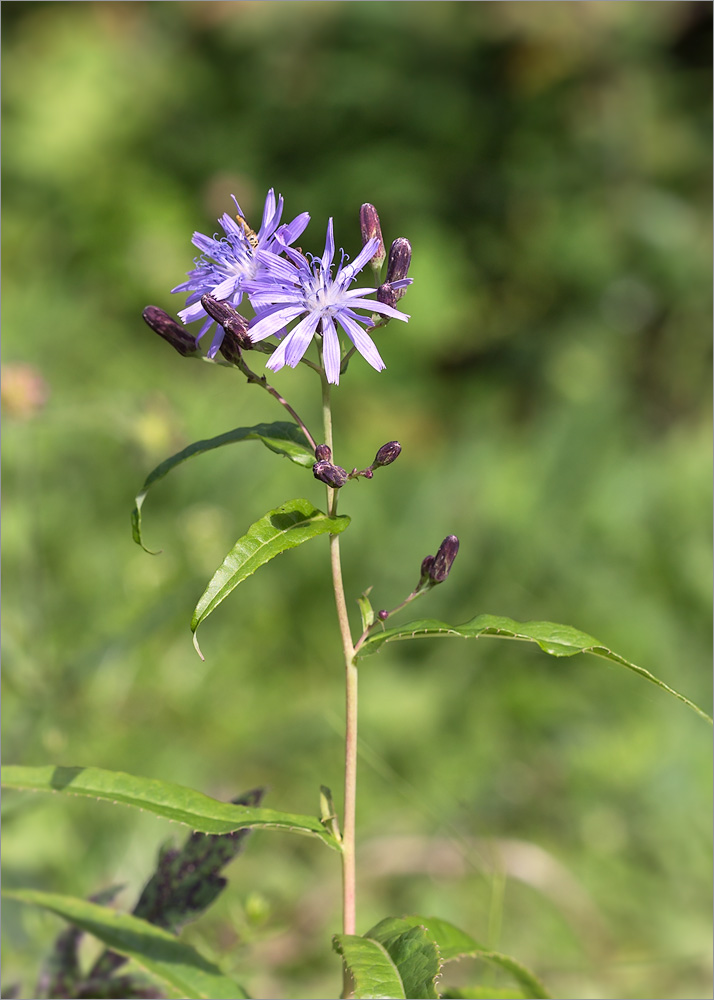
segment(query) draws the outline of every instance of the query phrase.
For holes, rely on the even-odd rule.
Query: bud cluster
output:
[[[365,203],[360,208],[360,224],[363,246],[372,238],[377,238],[379,242],[378,248],[370,262],[375,275],[379,275],[386,258],[387,260],[387,270],[385,282],[377,288],[377,301],[394,309],[397,302],[405,294],[406,288],[412,281],[407,277],[412,255],[411,244],[406,238],[397,238],[392,243],[387,257],[378,214],[373,204]],[[388,320],[383,318],[378,325],[384,325]]]
[[[449,535],[442,542],[435,556],[428,555],[422,560],[419,582],[416,589],[417,592],[444,582],[448,576],[459,549],[459,539],[454,535]]]
[[[315,456],[317,460],[313,466],[313,473],[314,477],[328,486],[334,489],[340,489],[345,483],[349,477],[345,469],[339,466],[335,465],[330,461],[331,457],[331,450],[327,444],[321,444],[316,447],[315,452]]]

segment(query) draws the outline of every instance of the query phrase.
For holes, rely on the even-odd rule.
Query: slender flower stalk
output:
[[[342,642],[345,668],[345,754],[344,799],[341,848],[342,855],[343,914],[342,925],[344,934],[355,935],[356,923],[355,814],[356,810],[358,695],[358,674],[354,659],[355,651],[351,635],[342,574],[340,552],[340,535],[334,534],[329,538],[331,567],[337,615]],[[332,452],[332,420],[329,381],[323,376],[322,385],[323,417],[325,446]],[[337,513],[339,491],[327,486],[327,504],[330,517]],[[349,997],[352,986],[350,973],[345,965],[344,972],[343,997]]]

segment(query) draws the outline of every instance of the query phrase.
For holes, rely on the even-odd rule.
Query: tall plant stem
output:
[[[337,614],[344,654],[346,689],[345,773],[342,836],[343,924],[343,933],[353,935],[356,927],[355,912],[356,890],[355,865],[355,828],[357,741],[358,674],[354,661],[355,651],[351,636],[341,568],[339,535],[330,535],[330,556]],[[322,382],[323,417],[325,442],[332,450],[332,420],[329,385],[323,375]],[[338,491],[328,487],[328,510],[331,517],[337,513]],[[351,979],[346,971],[343,996],[348,996],[351,989]]]

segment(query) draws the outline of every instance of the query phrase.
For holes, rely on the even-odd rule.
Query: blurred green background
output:
[[[575,624],[708,708],[711,698],[710,164],[711,4],[694,2],[18,3],[4,5],[4,371],[4,760],[24,764],[91,764],[184,783],[225,799],[260,783],[274,808],[314,813],[321,782],[341,797],[342,675],[323,539],[285,555],[245,583],[203,628],[204,664],[193,651],[188,625],[194,604],[223,555],[252,521],[290,497],[325,498],[311,475],[251,442],[201,457],[156,487],[145,505],[146,540],[163,554],[147,556],[131,540],[128,520],[134,494],[153,465],[193,440],[284,414],[233,370],[185,362],[142,323],[147,302],[176,312],[184,302],[168,293],[192,265],[191,232],[213,233],[233,194],[256,223],[269,186],[284,194],[287,218],[307,209],[313,217],[301,245],[321,253],[327,217],[334,215],[337,245],[358,252],[358,205],[371,200],[380,211],[385,239],[409,236],[414,251],[408,325],[391,324],[378,340],[388,369],[379,376],[357,357],[336,394],[336,459],[362,468],[390,438],[404,445],[398,464],[344,492],[340,509],[354,517],[342,551],[350,604],[370,584],[376,607],[396,605],[416,582],[419,563],[451,531],[462,539],[451,578],[415,611],[459,622],[481,612]],[[359,931],[391,913],[436,913],[532,966],[558,997],[696,998],[711,995],[711,733],[685,707],[625,671],[590,657],[555,660],[520,643],[402,643],[365,662],[361,672],[360,855]],[[331,998],[340,979],[329,936],[340,927],[337,859],[313,841],[263,832],[229,871],[231,885],[216,908],[184,934],[260,997]],[[5,883],[87,895],[114,881],[128,884],[121,904],[129,909],[173,826],[125,809],[58,797],[5,795]],[[32,996],[38,963],[61,922],[10,904],[6,907],[3,981]],[[313,373],[286,369],[273,380],[315,427],[320,411]],[[472,963],[461,963],[450,982],[500,984]]]

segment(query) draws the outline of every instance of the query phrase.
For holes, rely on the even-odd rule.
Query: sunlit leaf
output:
[[[457,637],[468,638],[491,637],[536,642],[544,652],[557,657],[568,657],[584,651],[605,658],[634,672],[683,702],[711,724],[713,719],[691,701],[646,670],[628,661],[591,636],[571,627],[548,622],[518,622],[509,618],[484,614],[458,626],[431,619],[422,619],[374,633],[362,644],[357,653],[357,657],[367,656],[377,651],[386,643],[410,639],[436,637]]]
[[[193,949],[169,933],[139,918],[70,896],[31,890],[14,890],[3,893],[8,898],[42,907],[62,917],[83,930],[92,934],[113,950],[131,958],[147,971],[189,1000],[241,1000],[248,996],[241,987]]]
[[[317,837],[330,846],[337,847],[337,843],[318,818],[221,802],[192,789],[166,782],[93,767],[29,767],[6,765],[1,768],[2,785],[7,788],[41,791],[54,791],[101,799],[136,807],[209,834],[224,833],[243,828],[266,828],[279,829]]]
[[[164,461],[150,473],[135,500],[135,506],[132,512],[132,534],[135,541],[148,552],[156,554],[144,546],[141,529],[141,509],[148,491],[154,483],[165,477],[175,467],[191,458],[223,446],[249,440],[259,440],[270,450],[287,458],[299,465],[311,468],[315,460],[313,451],[310,447],[302,431],[296,424],[289,422],[276,422],[269,424],[260,424],[250,427],[239,427],[215,437],[195,442]]]
[[[235,587],[267,562],[287,550],[325,533],[338,534],[350,524],[350,518],[344,515],[331,517],[318,510],[309,500],[296,499],[287,502],[256,521],[235,544],[213,576],[197,605],[192,618],[191,629],[194,634],[194,643],[201,656],[195,633],[199,626],[232,591]]]

